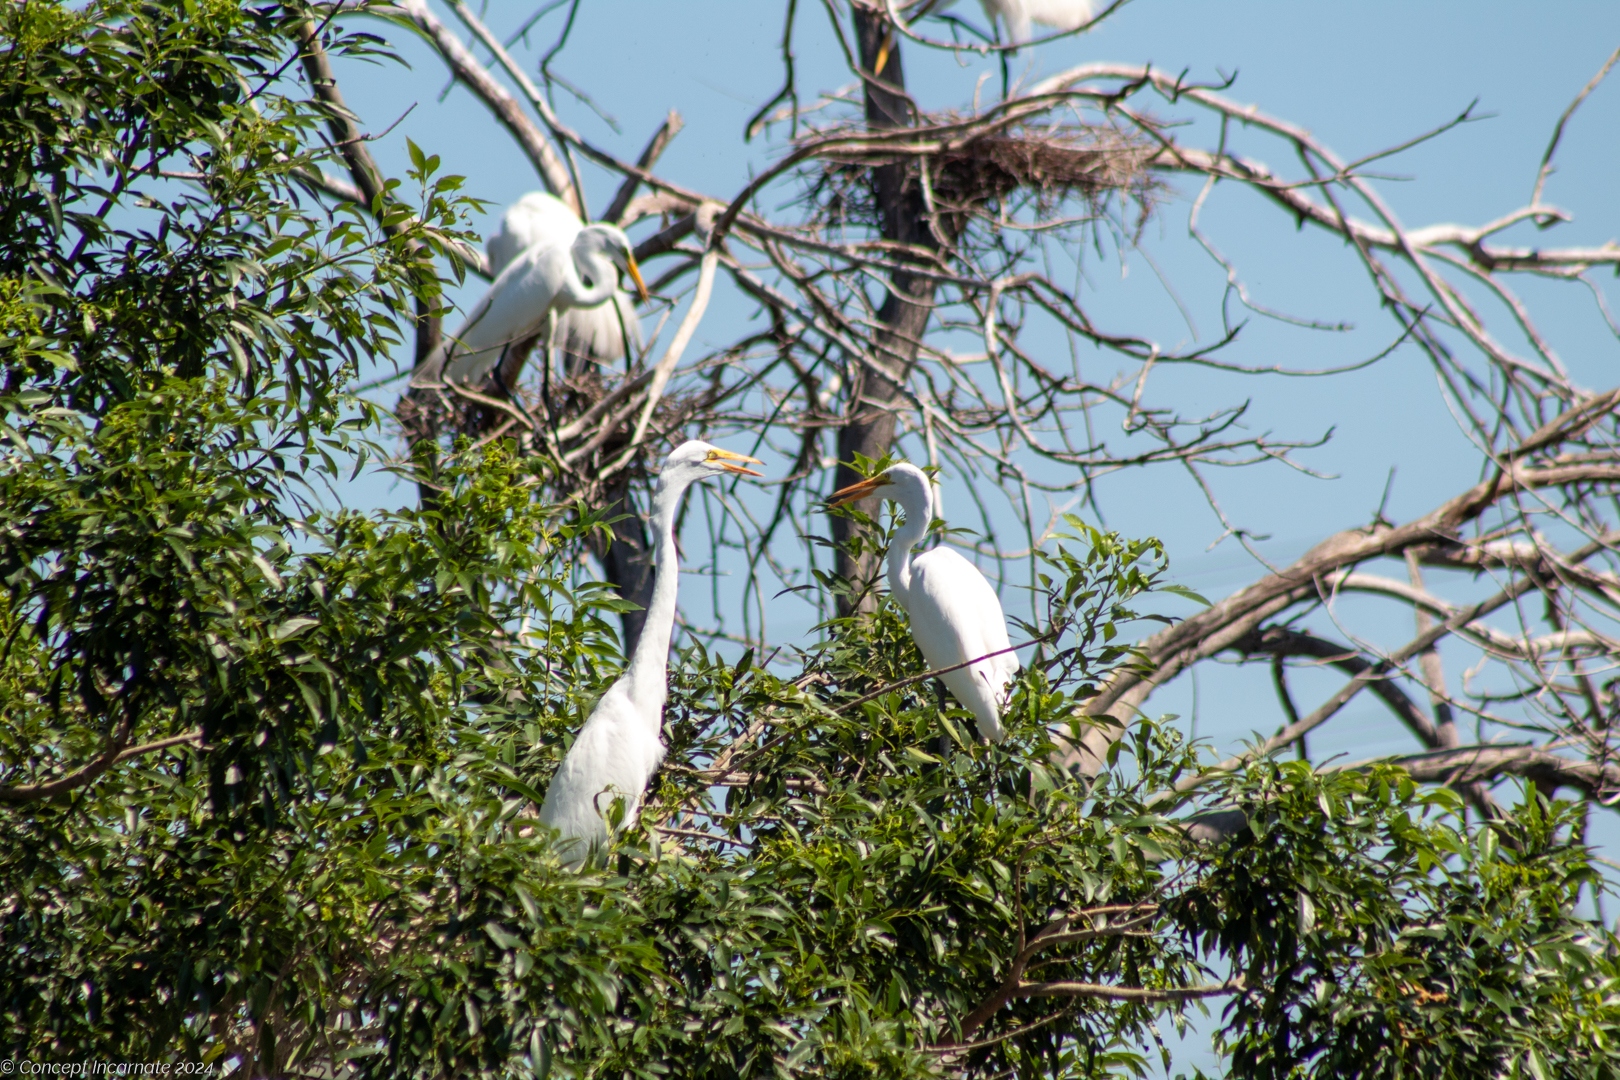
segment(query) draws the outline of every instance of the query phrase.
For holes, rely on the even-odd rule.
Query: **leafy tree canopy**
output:
[[[294,83],[299,38],[313,26],[331,52],[384,56],[382,45],[301,4],[26,2],[0,9],[0,321],[6,326],[0,470],[0,1044],[19,1058],[208,1062],[241,1076],[1106,1076],[1152,1069],[1162,1032],[1211,1002],[1234,1076],[1614,1077],[1620,1052],[1620,971],[1611,937],[1574,913],[1579,890],[1594,883],[1573,807],[1532,795],[1499,821],[1470,824],[1452,793],[1421,789],[1397,769],[1318,771],[1299,761],[1217,772],[1169,727],[1142,719],[1092,781],[1050,767],[1050,730],[1068,730],[1100,678],[1137,660],[1120,635],[1167,573],[1160,547],[1075,526],[1046,560],[1047,607],[998,747],[978,745],[966,714],[936,693],[894,607],[828,622],[819,642],[765,660],[688,649],[673,670],[669,759],[641,815],[584,871],[562,870],[533,814],[551,770],[621,660],[608,620],[617,601],[576,577],[579,555],[601,518],[533,498],[535,469],[501,442],[463,447],[428,510],[370,514],[322,509],[324,492],[377,452],[378,417],[347,392],[360,358],[394,351],[414,303],[434,304],[438,284],[423,260],[462,243],[460,182],[419,151],[409,191],[391,182],[371,207],[325,209],[312,192],[327,114]],[[1232,837],[1203,841],[1187,815],[1205,804],[1243,817]]]

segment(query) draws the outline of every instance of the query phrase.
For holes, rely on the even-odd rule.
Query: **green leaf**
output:
[[[496,945],[503,949],[510,950],[521,949],[525,943],[523,939],[499,924],[494,922],[489,922],[484,925],[485,932]]]
[[[319,625],[319,620],[305,617],[293,617],[284,621],[276,627],[272,634],[274,640],[279,642],[288,640],[308,628]]]
[[[1159,590],[1191,600],[1205,607],[1212,606],[1210,601],[1198,593],[1184,586],[1172,583],[1165,583],[1158,586]]]

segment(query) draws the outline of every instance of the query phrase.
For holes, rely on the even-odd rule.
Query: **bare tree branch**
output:
[[[499,84],[475,58],[465,44],[428,9],[425,0],[398,0],[394,7],[429,39],[455,75],[481,99],[526,153],[547,190],[579,211],[580,201],[566,166],[548,139],[524,112],[518,100]],[[371,13],[384,14],[388,8],[373,8]]]
[[[1377,763],[1401,766],[1416,780],[1456,786],[1489,782],[1504,776],[1516,776],[1537,781],[1548,788],[1567,787],[1576,789],[1586,796],[1611,804],[1620,792],[1620,765],[1570,759],[1530,745],[1504,745],[1499,744],[1450,748],[1419,754],[1384,758],[1330,767],[1334,769],[1361,769]]]
[[[45,800],[89,785],[114,765],[151,753],[188,743],[201,744],[203,732],[198,730],[132,747],[127,745],[132,730],[127,719],[114,732],[106,748],[99,754],[74,771],[54,780],[14,786],[0,786],[0,803],[19,804]]]
[[[1617,48],[1607,59],[1600,69],[1577,95],[1559,118],[1539,167],[1530,200],[1532,206],[1540,205],[1545,184],[1553,169],[1553,160],[1567,124],[1581,104],[1597,87],[1620,59],[1620,48]]]
[[[1248,655],[1267,655],[1275,657],[1306,656],[1324,661],[1354,676],[1360,676],[1374,666],[1360,656],[1357,651],[1309,634],[1282,627],[1267,627],[1245,636],[1234,643],[1233,650]],[[1426,747],[1436,748],[1441,745],[1439,732],[1419,707],[1392,681],[1381,679],[1370,683],[1370,688]],[[1297,715],[1289,727],[1300,726]]]
[[[685,123],[679,113],[672,109],[661,126],[653,135],[637,160],[637,166],[643,171],[651,170],[669,144],[682,129]],[[632,199],[641,183],[639,176],[631,175],[626,177],[602,216],[602,220],[613,223],[623,222]]]

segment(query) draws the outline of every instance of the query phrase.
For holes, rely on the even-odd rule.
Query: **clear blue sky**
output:
[[[1454,117],[1476,99],[1482,119],[1388,162],[1381,190],[1407,225],[1484,223],[1524,204],[1556,118],[1620,41],[1620,5],[1611,0],[1533,4],[1375,1],[1336,5],[1287,0],[1137,0],[1090,34],[1051,44],[1013,62],[1015,74],[1044,75],[1087,61],[1150,62],[1204,81],[1235,76],[1227,95],[1308,128],[1347,160],[1390,146]],[[1418,515],[1476,480],[1478,458],[1445,407],[1426,360],[1408,349],[1359,374],[1325,381],[1233,377],[1185,369],[1157,375],[1161,393],[1192,410],[1251,400],[1250,425],[1283,437],[1312,438],[1332,427],[1332,442],[1300,458],[1328,480],[1274,466],[1221,472],[1212,478],[1234,522],[1275,538],[1262,548],[1285,562],[1328,534],[1369,520],[1394,469],[1387,514],[1398,521]],[[778,89],[781,5],[760,0],[587,0],[556,70],[590,92],[622,134],[561,93],[558,109],[589,138],[631,158],[670,108],[681,111],[687,126],[659,164],[664,176],[727,201],[781,151],[779,142],[742,143],[743,122]],[[1250,364],[1316,367],[1374,353],[1391,339],[1393,327],[1355,258],[1333,239],[1305,230],[1251,194],[1219,191],[1204,220],[1216,243],[1238,263],[1257,301],[1300,315],[1355,324],[1354,333],[1330,336],[1256,324],[1232,357]],[[528,164],[470,94],[458,87],[441,100],[445,70],[420,43],[389,29],[412,68],[342,65],[343,88],[366,129],[379,132],[416,105],[375,149],[386,170],[404,175],[406,136],[468,178],[468,191],[499,207],[539,185]],[[1190,192],[1178,191],[1162,206],[1136,253],[1087,265],[1091,306],[1115,327],[1149,333],[1171,348],[1192,336],[1147,257],[1181,295],[1202,338],[1218,329],[1221,274],[1186,235]],[[1255,577],[1256,564],[1230,543],[1206,553],[1222,529],[1183,474],[1168,469],[1117,475],[1102,484],[1102,509],[1111,528],[1165,539],[1179,579],[1214,598]],[[1619,74],[1586,102],[1567,131],[1546,199],[1574,213],[1574,222],[1545,234],[1525,226],[1507,235],[1527,244],[1590,245],[1620,237],[1620,80]],[[1591,388],[1620,383],[1620,349],[1579,287],[1523,283],[1523,290],[1578,382]],[[1278,721],[1266,674],[1258,667],[1209,670],[1196,685],[1197,732],[1224,750]],[[912,88],[926,107],[965,108],[981,75],[991,73],[983,94],[997,93],[997,68],[910,49],[905,56]],[[1363,702],[1321,730],[1312,749],[1361,757],[1411,748],[1409,738],[1371,702]],[[820,4],[803,2],[796,44],[803,97],[849,83]],[[1345,604],[1341,616],[1373,640],[1397,645],[1410,624],[1371,604]],[[750,306],[722,295],[700,331],[698,345],[739,337]],[[358,505],[406,501],[412,492],[374,476],[344,494]],[[1193,715],[1195,684],[1185,678],[1152,699],[1150,710]],[[490,4],[489,21],[502,34],[539,4]],[[1606,814],[1596,836],[1611,858],[1620,858],[1620,831]],[[807,631],[810,617],[789,615],[769,627],[784,638]],[[617,183],[595,172],[589,200],[600,211]],[[530,39],[542,49],[556,33],[560,12],[542,22]],[[1324,693],[1334,684],[1303,679],[1301,694]],[[1210,130],[1193,128],[1182,137],[1208,146]],[[688,581],[683,593],[708,593],[707,584]],[[1208,1061],[1193,1039],[1187,1060]],[[978,19],[977,6],[961,3],[958,12]],[[519,52],[531,67],[540,51]]]

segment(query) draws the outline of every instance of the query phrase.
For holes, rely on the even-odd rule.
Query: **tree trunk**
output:
[[[626,658],[633,652],[641,635],[651,597],[655,575],[646,519],[637,509],[631,493],[632,475],[630,470],[622,470],[605,484],[597,497],[610,518],[618,518],[611,524],[612,540],[605,544],[593,537],[592,551],[602,566],[607,580],[621,598],[638,605],[637,609],[620,613],[622,644]],[[610,363],[614,358],[585,356],[564,349],[560,358],[563,371],[576,374],[594,365]],[[603,448],[602,455],[606,458],[616,455],[624,442],[614,438]],[[548,364],[552,361],[542,348],[542,362]],[[515,370],[522,371],[521,358]]]
[[[918,354],[918,344],[926,327],[935,292],[932,280],[898,270],[893,276],[894,287],[877,313],[883,328],[877,333],[876,365],[896,375],[898,382],[861,364],[852,364],[847,420],[837,434],[838,488],[862,479],[850,466],[856,453],[872,458],[881,457],[893,446],[902,399],[901,388]],[[906,96],[900,44],[882,7],[852,4],[861,68],[869,75],[865,83],[865,114],[870,129],[883,129],[915,125],[916,117],[912,100]],[[908,164],[901,162],[874,168],[871,179],[883,239],[937,251],[940,243],[929,225],[921,187]],[[837,573],[857,586],[875,579],[879,562],[876,552],[853,557],[845,547],[854,535],[852,520],[838,516],[831,519],[833,536],[838,543]],[[840,600],[841,613],[874,607],[875,599],[869,595],[857,606]],[[880,502],[875,496],[854,505],[875,517]]]
[[[627,657],[632,653],[642,633],[653,588],[656,571],[652,561],[645,520],[637,511],[631,499],[628,480],[616,479],[606,494],[606,505],[610,516],[627,515],[612,525],[613,539],[604,552],[597,552],[606,576],[621,598],[639,605],[637,609],[620,613],[624,650]]]

